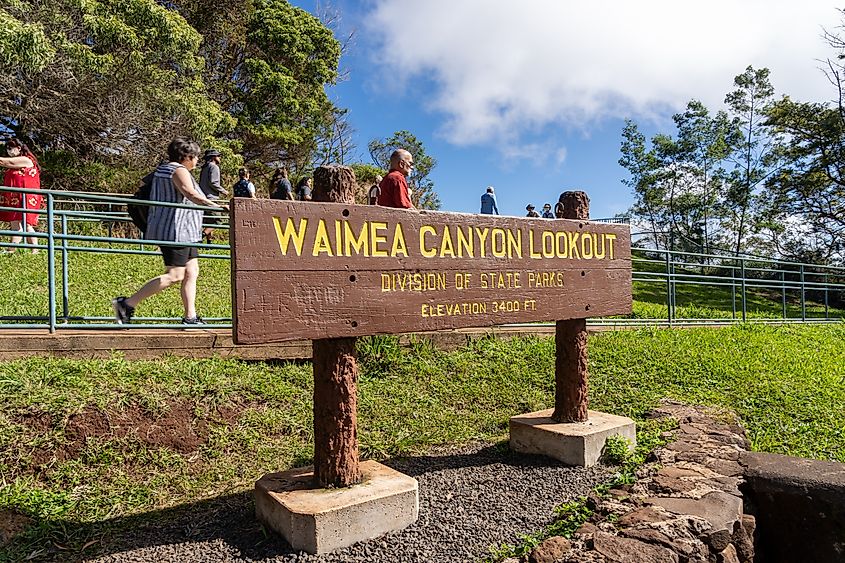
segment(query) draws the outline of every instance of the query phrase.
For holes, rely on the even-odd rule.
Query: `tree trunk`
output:
[[[555,407],[551,418],[557,422],[586,422],[588,417],[588,375],[587,364],[588,358],[586,320],[582,319],[556,321],[555,339],[556,350],[555,373]],[[589,219],[589,199],[586,193],[578,191],[562,193],[564,212],[564,219]]]
[[[357,375],[356,338],[345,338],[313,340],[314,395],[313,400],[314,426],[314,459],[315,479],[319,487],[345,487],[361,482],[357,436]]]
[[[313,356],[314,386],[313,408],[314,418],[314,475],[317,486],[322,488],[351,486],[361,481],[357,435],[357,370],[356,337],[314,340],[312,344]],[[355,176],[351,168],[338,166],[318,167],[314,173],[313,201],[354,204]]]

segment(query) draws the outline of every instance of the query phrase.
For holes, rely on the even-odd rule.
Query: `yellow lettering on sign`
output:
[[[540,253],[535,250],[535,238],[534,240],[535,233],[532,229],[529,233],[529,254],[530,258],[535,259],[541,259],[542,257]]]
[[[283,230],[281,226],[281,219],[278,217],[273,217],[274,224],[280,249],[283,255],[287,255],[289,244],[292,238],[294,245],[294,249],[297,256],[301,256],[303,244],[308,222],[308,218],[300,218],[298,227],[295,232],[293,221],[289,216]]]
[[[391,257],[397,257],[400,253],[406,257],[408,257],[408,251],[401,223],[396,225],[396,229],[394,232],[394,236],[390,254]]]
[[[457,229],[457,251],[459,257],[464,257],[464,250],[468,258],[474,258],[474,239],[472,236],[472,228],[467,226],[466,235],[464,232],[459,226]]]
[[[362,226],[360,233],[356,236],[348,221],[344,221],[344,256],[352,256],[353,249],[356,254],[364,253],[364,256],[369,256],[368,231],[366,223]]]
[[[482,228],[474,227],[475,231],[479,239],[480,247],[480,257],[485,257],[486,255],[485,242],[488,236],[489,232],[489,228]]]
[[[386,248],[382,249],[378,247],[380,243],[386,243],[386,237],[377,233],[387,230],[387,224],[383,222],[371,222],[370,227],[371,256],[376,257],[388,257],[388,252]]]
[[[606,234],[605,236],[609,242],[609,259],[614,259],[614,248],[613,241],[617,238],[615,234]]]
[[[590,233],[584,233],[581,240],[581,245],[582,247],[581,252],[583,259],[592,259],[594,254],[593,250],[594,246],[594,236]]]
[[[312,251],[312,256],[316,257],[323,252],[329,256],[333,256],[330,239],[328,235],[326,225],[324,220],[320,219],[318,223],[315,239]]]
[[[420,253],[425,257],[429,258],[437,256],[437,251],[435,247],[430,248],[426,248],[426,242],[425,238],[427,234],[436,235],[436,231],[434,227],[429,225],[422,225],[419,230],[420,236]]]
[[[570,257],[574,259],[575,258],[581,258],[579,253],[577,244],[580,236],[580,233],[567,232],[568,241],[568,245],[570,250]]]
[[[494,228],[492,231],[491,238],[492,254],[496,257],[506,257],[505,242],[505,231],[500,228]]]
[[[544,258],[553,258],[555,255],[555,237],[553,232],[549,231],[544,231],[542,234],[542,252]]]
[[[522,259],[522,230],[516,230],[514,235],[514,230],[510,229],[507,231],[508,251],[508,255],[511,259],[515,256]]]
[[[566,232],[560,231],[555,233],[555,237],[557,256],[560,258],[566,258],[568,253],[568,245],[567,241]]]
[[[441,238],[440,252],[439,257],[442,258],[447,257],[455,258],[454,248],[451,236],[449,231],[448,226],[444,226],[442,240]]]
[[[422,304],[420,311],[421,317],[427,318],[447,316],[476,315],[488,314],[488,303],[484,302],[452,302],[450,303],[438,303],[434,304],[430,303]]]

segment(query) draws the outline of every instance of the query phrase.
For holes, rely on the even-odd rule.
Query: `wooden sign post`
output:
[[[314,339],[312,343],[314,382],[313,404],[315,453],[314,458],[314,478],[318,487],[346,487],[359,483],[362,477],[359,465],[357,433],[357,389],[358,369],[355,337]],[[333,202],[354,205],[355,176],[351,169],[344,167],[321,167],[315,170],[313,200],[319,202]]]
[[[322,167],[315,171],[315,201],[310,203],[236,198],[231,205],[231,229],[234,338],[238,344],[264,343],[307,338],[313,340],[315,468],[265,476],[256,484],[256,508],[260,518],[288,539],[292,546],[318,554],[406,526],[416,519],[418,508],[416,481],[373,462],[359,463],[356,424],[357,365],[354,340],[359,336],[482,327],[522,322],[557,321],[556,397],[554,410],[511,418],[511,445],[515,450],[545,453],[571,463],[590,464],[590,458],[580,460],[546,449],[550,424],[556,437],[563,427],[575,426],[579,436],[593,431],[583,428],[598,418],[587,411],[586,348],[586,318],[629,313],[631,309],[630,233],[627,226],[588,222],[587,196],[579,191],[567,197],[570,219],[552,220],[403,210],[351,204],[355,176],[345,167]],[[322,504],[334,499],[340,515],[332,526],[326,524],[333,509]],[[312,495],[315,486],[334,489],[336,493]],[[602,438],[617,427],[600,421]]]
[[[552,419],[558,423],[579,422],[586,422],[588,418],[588,367],[586,318],[581,319],[561,320],[556,321],[555,341],[556,349],[555,374],[555,404]],[[586,193],[580,192],[565,192],[561,201],[564,209],[563,214],[565,219],[585,220],[589,219],[589,200]]]

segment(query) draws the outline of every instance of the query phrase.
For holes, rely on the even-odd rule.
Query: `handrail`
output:
[[[699,253],[660,249],[632,248],[633,282],[639,287],[665,286],[663,305],[666,317],[659,319],[625,318],[592,320],[591,324],[670,325],[737,322],[741,320],[759,322],[832,322],[829,294],[845,294],[845,267],[784,261],[771,258]],[[165,317],[136,317],[137,323],[115,326],[110,317],[74,315],[68,287],[70,257],[75,253],[95,253],[151,256],[160,254],[154,246],[190,246],[200,249],[200,258],[230,260],[229,244],[186,243],[138,238],[133,229],[125,230],[126,237],[111,236],[113,223],[131,223],[124,208],[127,203],[208,211],[216,211],[211,208],[189,204],[141,201],[126,195],[0,187],[0,191],[42,194],[46,202],[46,209],[28,209],[24,212],[44,217],[42,232],[29,233],[0,229],[0,248],[14,247],[4,238],[11,236],[31,237],[47,244],[19,244],[15,248],[46,249],[48,256],[47,288],[49,305],[49,315],[0,315],[0,328],[46,327],[53,331],[64,328],[145,328],[171,326],[176,319]],[[731,305],[725,311],[730,317],[710,319],[685,319],[681,303],[697,304],[683,298],[689,288],[709,288]],[[762,290],[767,292],[769,302],[782,306],[780,319],[755,317],[750,298]],[[72,232],[72,225],[99,221],[107,228],[110,236],[99,236],[88,227]],[[208,320],[213,324],[195,328],[231,328],[231,317],[219,316]],[[228,214],[219,214],[220,223],[208,226],[218,229],[228,229]],[[800,316],[789,318],[787,292],[798,296],[791,314]],[[818,302],[816,314],[811,309],[808,294]],[[90,205],[110,205],[108,210],[91,210]],[[21,211],[20,207],[0,207],[0,210]],[[821,312],[823,294],[824,318],[812,316]],[[624,218],[591,221],[622,222]],[[70,202],[78,209],[63,209]]]

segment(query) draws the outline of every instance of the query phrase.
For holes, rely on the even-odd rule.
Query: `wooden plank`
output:
[[[584,221],[528,219],[400,210],[369,206],[235,199],[232,216],[234,333],[237,344],[248,344],[309,338],[319,339],[490,326],[509,323],[571,319],[631,313],[630,235],[627,226],[601,224]],[[473,235],[486,231],[483,243],[478,235],[472,245],[462,238],[462,252],[443,240],[460,230]],[[367,233],[366,245],[347,245],[343,237],[347,226],[352,233]],[[284,236],[278,232],[290,222],[286,252]],[[493,230],[504,244],[490,245]],[[401,244],[390,240],[401,235]],[[534,243],[548,241],[545,248]]]

